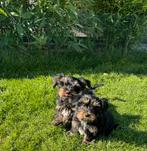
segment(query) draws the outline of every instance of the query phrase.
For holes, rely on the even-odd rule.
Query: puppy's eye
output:
[[[60,85],[63,86],[64,86],[64,82],[62,81],[60,81]]]
[[[81,87],[75,86],[74,85],[74,89],[76,92],[80,92],[81,89],[79,88]]]

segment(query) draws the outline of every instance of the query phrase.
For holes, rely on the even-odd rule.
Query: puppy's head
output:
[[[83,121],[89,123],[90,123],[94,122],[97,118],[97,107],[92,105],[91,102],[91,100],[94,98],[90,95],[85,95],[81,97],[77,105],[77,108],[76,115],[79,121]]]
[[[89,80],[82,78],[75,78],[74,82],[73,83],[73,91],[77,93],[82,93],[80,92],[85,93],[87,94],[92,92],[91,82]]]
[[[54,89],[57,85],[58,88],[66,88],[66,90],[72,94],[77,94],[81,92],[85,89],[88,88],[86,89],[90,89],[91,87],[91,82],[89,80],[82,78],[78,78],[65,76],[62,74],[63,75],[55,76],[53,79],[53,85]]]
[[[108,106],[108,102],[100,99],[94,96],[90,95],[85,95],[81,97],[77,105],[77,113],[76,111],[77,115],[76,113],[77,118],[81,121],[84,121],[88,123],[91,123],[95,121],[100,117],[98,116],[102,114],[101,113],[107,110]]]
[[[94,110],[84,106],[83,106],[79,108],[76,113],[76,116],[79,121],[83,121],[89,123],[94,123],[92,122],[96,121],[97,117]]]

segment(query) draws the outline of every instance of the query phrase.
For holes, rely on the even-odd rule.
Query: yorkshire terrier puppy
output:
[[[80,97],[80,92],[89,87],[89,89],[91,88],[91,84],[90,81],[82,78],[79,79],[74,77],[69,77],[62,75],[61,76],[57,76],[53,78],[53,87],[58,87],[58,95],[59,97],[57,101],[56,114],[53,123],[55,125],[69,125],[69,124],[71,121],[71,117],[74,110],[75,105],[78,101],[81,96]]]
[[[71,129],[69,133],[72,134],[78,132],[82,135],[84,135],[83,142],[87,144],[98,136],[101,135],[109,135],[111,131],[115,128],[115,126],[112,114],[107,111],[108,107],[108,102],[105,100],[100,100],[99,98],[89,95],[85,95],[80,99],[75,112],[73,116]]]
[[[70,124],[71,126],[72,115],[73,117],[73,112],[75,111],[75,107],[79,100],[82,95],[86,93],[86,94],[90,94],[93,95],[94,91],[97,87],[101,86],[102,85],[98,85],[94,87],[91,86],[91,82],[88,80],[83,78],[67,77],[69,76],[60,75],[62,76],[57,76],[53,78],[53,87],[58,87],[58,95],[59,97],[57,101],[56,112],[55,118],[54,119],[53,124],[57,126],[58,125],[64,125],[65,127],[69,127]]]
[[[53,87],[55,88],[57,85],[58,89],[58,94],[59,98],[69,98],[71,101],[70,96],[72,99],[72,96],[76,96],[80,95],[82,96],[84,94],[89,94],[93,95],[94,94],[94,90],[99,87],[103,85],[101,84],[97,84],[97,85],[93,87],[91,86],[91,82],[89,80],[82,78],[78,78],[65,76],[61,75],[62,76],[57,76],[53,78]],[[66,99],[60,99],[59,100],[62,100],[63,103],[63,100],[68,100]],[[61,101],[57,101],[59,102]]]

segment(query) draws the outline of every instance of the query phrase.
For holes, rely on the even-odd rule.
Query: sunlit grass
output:
[[[116,63],[96,63],[97,59],[90,58],[88,63],[84,60],[80,62],[80,57],[78,56],[77,60],[66,60],[67,56],[63,55],[63,57],[55,61],[52,55],[52,61],[49,61],[48,70],[45,74],[39,71],[40,68],[38,67],[38,76],[36,71],[30,70],[29,73],[35,75],[29,78],[29,75],[19,76],[14,77],[14,73],[6,77],[6,70],[0,81],[0,151],[7,151],[11,150],[34,151],[38,150],[47,151],[58,151],[62,150],[67,151],[78,151],[85,150],[95,151],[99,150],[110,151],[130,151],[135,150],[144,151],[146,150],[147,136],[147,124],[146,126],[147,118],[147,76],[145,75],[146,63],[134,62],[121,60]],[[81,144],[82,140],[82,137],[78,135],[72,136],[68,136],[63,127],[54,127],[51,123],[54,113],[56,102],[56,94],[57,90],[52,89],[52,75],[60,72],[63,70],[68,75],[76,76],[77,77],[82,76],[92,81],[92,84],[100,83],[104,83],[104,86],[95,91],[97,96],[108,98],[110,103],[110,109],[113,113],[116,120],[119,124],[119,128],[112,133],[108,138],[98,138],[95,143],[88,146]],[[82,65],[84,68],[84,62],[86,66],[82,71]],[[76,58],[76,56],[72,56],[69,58]],[[126,65],[128,69],[124,69]],[[66,64],[68,68],[65,68]]]

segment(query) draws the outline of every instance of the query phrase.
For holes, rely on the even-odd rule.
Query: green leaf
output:
[[[18,17],[19,15],[15,12],[10,12],[11,15],[14,16]]]
[[[147,9],[147,5],[146,3],[143,7],[143,8]]]
[[[78,15],[76,10],[74,6],[71,4],[70,3],[68,7],[72,13],[76,16]]]
[[[134,0],[131,2],[136,3],[143,3],[143,0]]]
[[[20,24],[18,24],[16,28],[17,28],[17,31],[20,36],[23,36],[24,32],[24,30]]]
[[[3,16],[8,16],[8,15],[1,7],[0,10],[0,14],[5,15]]]

